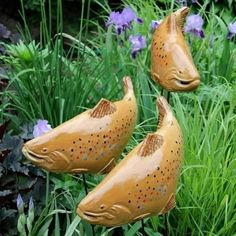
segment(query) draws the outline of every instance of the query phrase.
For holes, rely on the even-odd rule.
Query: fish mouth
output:
[[[33,162],[39,164],[46,161],[49,163],[52,163],[52,160],[48,160],[44,159],[46,158],[46,156],[38,154],[36,154],[32,151],[30,150],[25,146],[23,146],[22,151],[23,155],[28,159]]]
[[[199,79],[189,80],[184,80],[177,78],[175,78],[175,81],[176,85],[182,88],[184,88],[189,89],[189,88],[193,89],[197,87],[198,87],[199,83],[200,85],[200,81]]]

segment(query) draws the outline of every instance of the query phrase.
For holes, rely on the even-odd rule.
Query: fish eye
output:
[[[100,207],[100,209],[104,209],[105,207],[105,205],[103,203]]]
[[[42,150],[43,152],[47,152],[48,149],[47,148],[43,148]]]

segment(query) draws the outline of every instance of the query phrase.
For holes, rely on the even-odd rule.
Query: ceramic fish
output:
[[[184,37],[183,32],[183,27],[184,21],[189,11],[189,8],[184,7],[166,17],[155,31],[153,35],[153,39],[151,49],[151,78],[155,81],[168,91],[191,91],[197,88],[200,82],[200,77],[198,72],[195,66],[189,49]]]
[[[110,171],[115,165],[115,161],[121,154],[131,136],[136,123],[137,109],[136,99],[134,93],[131,79],[128,76],[123,78],[124,83],[125,95],[123,99],[113,103],[107,100],[103,99],[92,109],[88,110],[55,128],[42,136],[36,138],[27,142],[22,149],[23,154],[36,165],[49,171],[56,172],[83,173],[105,173]]]
[[[183,146],[182,139],[182,133],[177,121],[172,113],[168,104],[164,97],[160,97],[157,102],[159,110],[159,122],[157,132],[148,134],[146,138],[138,145],[104,178],[102,182],[81,201],[77,208],[77,214],[82,218],[93,224],[108,226],[118,226],[147,217],[158,214],[163,214],[172,209],[175,205],[175,196],[177,181],[179,175],[181,163]]]

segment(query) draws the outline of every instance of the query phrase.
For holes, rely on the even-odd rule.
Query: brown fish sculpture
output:
[[[160,97],[157,102],[159,110],[159,119],[158,130],[154,133],[148,134],[144,141],[139,144],[104,178],[102,182],[81,201],[77,208],[77,214],[82,218],[93,224],[97,224],[107,226],[118,226],[147,217],[158,214],[163,214],[175,207],[175,196],[177,181],[179,175],[181,163],[183,146],[181,130],[176,119],[173,115],[167,102],[164,97]]]
[[[105,173],[110,171],[115,165],[115,161],[121,154],[131,136],[136,123],[137,109],[136,99],[134,93],[132,83],[130,77],[124,77],[124,83],[125,95],[123,99],[114,103],[107,100],[103,99],[92,109],[88,110],[55,128],[47,133],[41,136],[27,142],[23,147],[22,152],[32,163],[42,168],[52,172],[87,173]]]
[[[195,66],[189,49],[183,34],[183,25],[190,8],[184,7],[166,17],[155,31],[153,35],[153,39],[151,49],[151,76],[153,80],[157,82],[161,86],[168,91],[190,91],[195,90],[198,86],[200,82],[200,77],[198,72]]]

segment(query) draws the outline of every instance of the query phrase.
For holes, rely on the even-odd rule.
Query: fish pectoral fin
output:
[[[110,172],[115,166],[115,162],[114,157],[104,168],[99,171],[100,174],[105,174]]]
[[[109,115],[115,112],[116,110],[116,106],[111,102],[105,99],[101,99],[97,105],[91,110],[90,116],[94,118],[101,118],[107,115]]]
[[[150,215],[150,213],[146,213],[142,214],[134,218],[133,221],[135,221],[140,220]]]
[[[156,73],[151,72],[151,76],[153,80],[159,82],[160,78],[158,74]]]
[[[175,207],[176,205],[175,195],[172,193],[168,201],[167,202],[166,206],[163,208],[159,214],[164,214],[166,213]]]
[[[81,173],[85,173],[88,172],[88,169],[84,168],[75,168],[73,169],[72,169],[68,172],[71,173],[79,173],[77,174]]]
[[[148,134],[141,146],[138,152],[138,155],[142,156],[140,157],[145,157],[151,155],[160,148],[163,144],[164,140],[163,141],[163,136],[154,133],[152,134]]]

